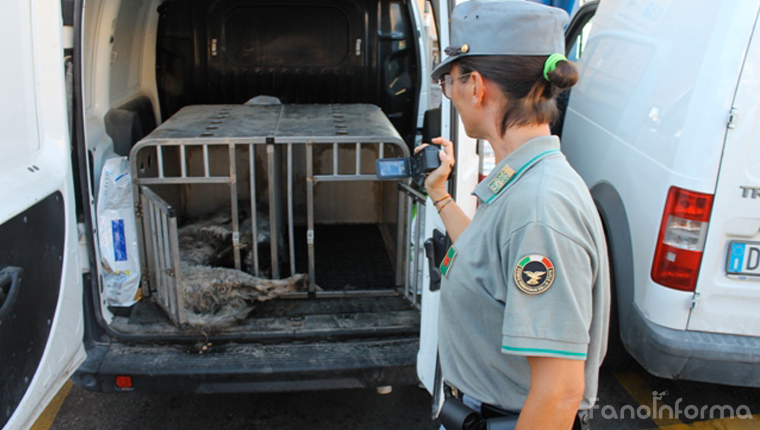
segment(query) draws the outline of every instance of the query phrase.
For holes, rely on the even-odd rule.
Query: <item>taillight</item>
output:
[[[117,388],[122,389],[129,389],[133,388],[131,376],[116,376],[115,380],[115,384]]]
[[[659,284],[672,288],[685,291],[694,291],[701,262],[713,200],[713,195],[694,192],[671,186],[664,211],[652,268],[652,279]]]

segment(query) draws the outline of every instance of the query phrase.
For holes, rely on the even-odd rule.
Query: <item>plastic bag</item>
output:
[[[104,165],[101,176],[97,207],[99,242],[104,284],[104,296],[109,306],[131,306],[141,298],[139,287],[141,276],[131,178],[127,156],[107,160]]]

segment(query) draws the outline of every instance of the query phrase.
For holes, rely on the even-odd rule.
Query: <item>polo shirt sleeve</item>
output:
[[[503,269],[507,287],[502,334],[502,353],[527,356],[541,356],[580,360],[586,359],[590,337],[589,333],[592,315],[592,301],[593,275],[592,260],[587,250],[571,238],[540,222],[533,222],[513,232],[507,243],[502,246],[502,260],[506,265]]]

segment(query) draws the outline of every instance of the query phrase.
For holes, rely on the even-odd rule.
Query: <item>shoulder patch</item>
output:
[[[510,166],[505,164],[503,168],[499,171],[495,177],[489,182],[488,187],[493,194],[498,194],[515,174],[514,170]]]
[[[532,254],[524,257],[519,261],[515,268],[514,275],[514,279],[518,289],[527,294],[536,295],[543,293],[549,289],[555,280],[555,270],[552,262],[545,256],[538,254]]]

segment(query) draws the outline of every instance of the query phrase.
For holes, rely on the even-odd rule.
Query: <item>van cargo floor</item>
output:
[[[372,224],[344,224],[342,225],[315,225],[315,280],[317,285],[324,290],[331,291],[378,289],[395,289],[395,274],[378,225]],[[308,273],[308,250],[304,240],[295,240],[296,271],[300,273]],[[294,238],[306,238],[306,228],[294,228]]]

